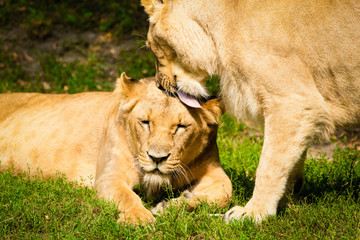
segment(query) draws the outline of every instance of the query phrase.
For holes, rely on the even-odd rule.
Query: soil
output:
[[[0,38],[2,42],[3,51],[11,51],[24,71],[32,76],[39,73],[41,59],[48,56],[56,56],[58,60],[65,63],[74,62],[86,63],[91,55],[106,63],[111,70],[109,75],[116,77],[116,65],[119,64],[122,52],[134,50],[138,48],[135,35],[128,35],[121,38],[114,37],[109,33],[105,34],[101,32],[91,31],[82,32],[76,29],[59,25],[54,25],[44,37],[34,36],[30,34],[21,26],[11,27],[7,30],[0,30]],[[145,34],[138,34],[145,36]]]
[[[341,129],[337,130],[335,134],[331,137],[331,141],[321,144],[312,144],[308,151],[308,157],[315,157],[321,155],[325,155],[327,158],[332,159],[333,154],[336,148],[354,148],[360,151],[360,128],[343,128],[345,129]]]
[[[109,76],[115,78],[117,74],[115,70],[121,59],[122,52],[134,50],[138,48],[135,35],[128,35],[121,38],[116,38],[109,34],[93,31],[82,32],[68,27],[58,25],[52,27],[45,37],[39,38],[28,33],[20,26],[9,28],[6,30],[0,30],[0,38],[2,41],[2,50],[12,52],[14,56],[25,72],[32,76],[37,74],[41,74],[40,61],[46,56],[57,56],[59,60],[66,63],[77,61],[81,63],[87,62],[90,56],[94,56],[104,62],[110,67]],[[314,157],[320,154],[324,154],[331,159],[334,151],[337,146],[343,148],[347,147],[360,149],[360,128],[355,129],[342,129],[336,132],[332,137],[331,141],[324,144],[313,144],[308,151],[308,157]],[[137,34],[145,38],[146,32]]]

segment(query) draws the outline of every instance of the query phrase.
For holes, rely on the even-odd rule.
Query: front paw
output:
[[[175,198],[168,200],[170,201],[165,201],[165,200],[160,202],[154,207],[151,210],[152,213],[156,215],[158,215],[162,214],[165,210],[171,206],[175,207],[179,207],[184,206],[187,208],[188,204],[183,198],[179,197],[180,198]]]
[[[156,206],[151,209],[151,212],[156,215],[158,215],[164,212],[165,209],[169,206],[170,202],[164,201],[160,201],[162,202],[159,202]]]
[[[124,223],[134,225],[145,225],[154,223],[156,220],[152,213],[148,210],[145,208],[133,208],[133,209],[125,211],[120,213],[118,221],[118,223]]]
[[[245,218],[249,218],[253,220],[257,223],[259,223],[267,217],[271,215],[266,211],[257,209],[253,209],[249,207],[245,206],[246,207],[235,206],[225,213],[224,218],[225,223],[229,223],[235,220],[242,220]]]

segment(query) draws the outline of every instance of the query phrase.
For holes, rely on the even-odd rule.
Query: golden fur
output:
[[[209,0],[192,1],[188,0],[141,0],[149,17],[150,24],[147,43],[157,57],[157,81],[166,91],[173,92],[179,89],[195,97],[206,97],[205,77],[213,74],[221,76],[221,90],[227,110],[239,119],[252,121],[264,124],[265,132],[264,143],[256,176],[255,188],[251,200],[243,207],[234,207],[225,216],[226,221],[249,216],[259,221],[269,215],[274,215],[288,193],[291,192],[296,182],[301,181],[305,156],[307,147],[313,138],[327,138],[337,126],[359,125],[360,121],[360,0],[321,0],[317,1],[303,0],[252,1],[228,0],[221,1]]]
[[[171,201],[186,200],[191,209],[203,201],[224,206],[229,202],[232,192],[231,182],[220,166],[216,142],[217,126],[223,108],[220,99],[213,99],[203,103],[202,109],[189,109],[176,98],[165,95],[155,85],[153,79],[133,80],[122,74],[114,92],[81,93],[72,95],[60,94],[17,93],[0,94],[0,160],[2,169],[11,167],[14,172],[25,172],[36,173],[39,168],[44,177],[54,176],[56,172],[63,172],[69,180],[76,180],[95,187],[98,196],[113,200],[117,205],[120,212],[120,220],[135,224],[155,221],[153,214],[143,206],[140,198],[131,189],[140,183],[148,194],[154,194],[164,185],[171,185],[175,188],[189,187],[180,197]],[[154,208],[154,212],[161,211],[167,204],[163,202]]]

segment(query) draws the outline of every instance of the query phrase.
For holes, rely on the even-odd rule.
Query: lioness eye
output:
[[[176,129],[175,134],[179,132],[183,132],[186,128],[190,126],[191,125],[179,124],[178,124]]]
[[[149,121],[147,120],[141,120],[141,123],[145,125],[149,125]]]
[[[178,124],[177,126],[178,130],[180,128],[187,128],[187,126],[182,124]]]

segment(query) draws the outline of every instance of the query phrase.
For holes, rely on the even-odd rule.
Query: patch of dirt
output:
[[[332,157],[336,148],[341,148],[343,149],[347,147],[350,148],[354,148],[360,151],[360,128],[343,128],[345,129],[341,129],[337,130],[335,134],[331,137],[331,141],[323,144],[312,144],[308,151],[308,157],[313,158],[320,155],[325,155],[327,158],[332,159]]]
[[[89,58],[93,57],[105,63],[113,70],[109,75],[116,77],[115,69],[121,58],[121,53],[127,51],[134,50],[138,47],[136,41],[136,36],[133,35],[125,36],[121,39],[113,37],[110,32],[106,34],[94,31],[80,32],[75,29],[55,24],[45,38],[34,38],[27,33],[20,25],[6,30],[0,30],[0,37],[2,41],[2,46],[4,51],[10,51],[16,60],[22,67],[24,71],[32,76],[39,73],[41,59],[47,56],[56,56],[58,60],[65,63],[74,62],[86,63]],[[143,36],[146,34],[138,34]]]

